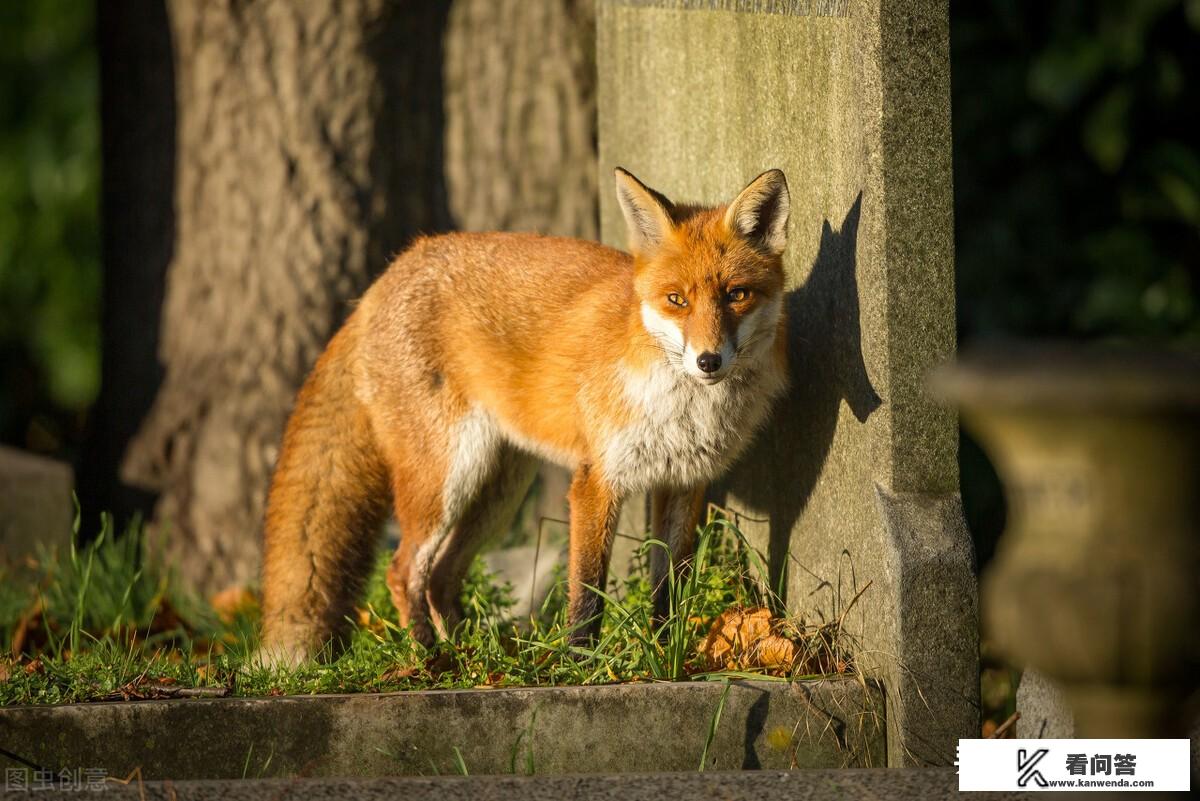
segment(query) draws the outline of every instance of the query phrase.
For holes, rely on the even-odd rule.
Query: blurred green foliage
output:
[[[0,439],[40,450],[64,450],[79,440],[83,413],[97,395],[99,380],[99,121],[98,70],[92,3],[75,0],[20,0],[0,3]]]
[[[960,336],[965,340],[997,334],[1200,341],[1200,145],[1196,120],[1200,102],[1200,0],[1060,0],[1050,3],[1015,3],[1010,0],[951,2],[955,192]]]
[[[1200,107],[1200,0],[1057,0],[1048,4],[1002,0],[951,0],[951,41],[957,288],[960,341],[967,342],[1001,336],[1143,340],[1195,344],[1200,341],[1200,146],[1196,109]],[[980,566],[988,564],[1006,521],[1005,499],[993,467],[973,439],[963,436],[960,451],[962,495]]]

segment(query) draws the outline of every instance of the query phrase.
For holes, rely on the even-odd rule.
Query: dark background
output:
[[[1196,344],[1200,339],[1197,293],[1200,280],[1200,155],[1194,109],[1200,108],[1196,63],[1200,49],[1200,0],[1063,0],[1051,3],[960,0],[951,3],[955,191],[959,332],[962,344],[1010,336],[1167,341]],[[100,78],[95,7],[77,0],[0,3],[0,442],[83,464],[90,412],[98,396],[101,371]],[[988,559],[1003,521],[1003,503],[991,469],[973,442],[963,441],[963,493],[982,562]],[[112,313],[154,342],[158,318],[110,307]],[[171,203],[171,198],[146,198],[148,204]],[[109,298],[121,298],[121,287],[110,287]]]

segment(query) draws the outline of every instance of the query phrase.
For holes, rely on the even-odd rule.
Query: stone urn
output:
[[[968,355],[932,376],[933,393],[959,406],[964,425],[976,436],[991,457],[1004,484],[1008,506],[1007,529],[981,582],[984,629],[1015,664],[1037,669],[1059,684],[1075,716],[1077,738],[1184,736],[1185,701],[1200,684],[1200,363],[1195,354],[1139,352],[1087,347],[1021,345]]]

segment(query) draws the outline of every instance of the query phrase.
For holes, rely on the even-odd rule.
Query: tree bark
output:
[[[160,493],[153,532],[186,581],[205,591],[257,578],[263,502],[282,430],[298,386],[354,299],[414,233],[448,228],[442,172],[441,46],[446,14],[441,0],[397,4],[381,0],[286,2],[281,0],[169,0],[175,54],[177,111],[176,235],[161,318],[160,356],[166,375],[152,410],[126,452],[122,475],[129,481]],[[170,203],[170,198],[145,197],[140,203]]]
[[[594,1],[586,0],[454,0],[449,17],[445,60],[446,174],[451,210],[459,227],[468,230],[531,230],[552,234],[596,239],[598,228],[595,112]]]

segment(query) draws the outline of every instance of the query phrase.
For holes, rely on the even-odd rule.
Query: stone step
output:
[[[722,682],[644,683],[602,686],[248,698],[197,699],[0,708],[0,744],[26,762],[51,770],[101,769],[111,776],[125,776],[139,767],[145,779],[195,780],[307,776],[370,777],[397,775],[534,773],[539,775],[698,770],[718,707],[722,712],[706,754],[708,769],[865,767],[885,765],[883,694],[878,686],[847,680],[803,682],[731,681],[727,696]],[[7,768],[19,764],[0,756]]]
[[[263,801],[270,799],[338,799],[403,799],[409,801],[570,801],[582,800],[659,801],[665,798],[682,798],[694,801],[762,801],[767,798],[793,801],[939,801],[959,798],[955,768],[922,769],[822,769],[818,770],[663,773],[613,775],[454,777],[351,779],[298,778],[233,781],[195,781],[117,785],[109,785],[105,798],[175,801]],[[995,801],[1035,797],[1032,793],[972,792],[970,801]],[[39,793],[37,798],[78,801],[77,789]]]

